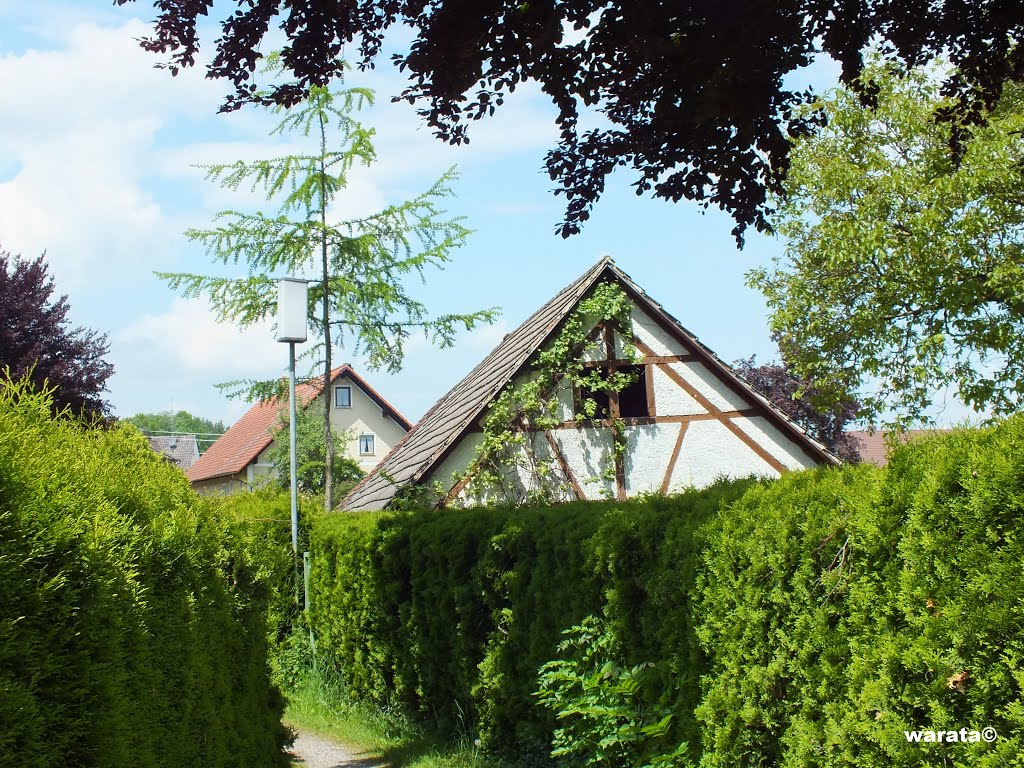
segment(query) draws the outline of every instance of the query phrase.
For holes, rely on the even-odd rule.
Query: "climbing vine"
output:
[[[617,283],[602,283],[570,313],[556,337],[537,354],[530,373],[517,382],[511,382],[490,405],[484,421],[482,440],[467,471],[452,477],[453,498],[461,491],[476,503],[524,504],[557,502],[572,498],[575,492],[556,450],[551,430],[565,421],[565,406],[558,394],[567,391],[580,394],[571,398],[571,418],[578,423],[599,419],[612,430],[612,462],[603,468],[598,479],[614,480],[616,462],[622,461],[626,446],[624,421],[602,413],[596,396],[621,392],[637,380],[637,373],[600,366],[601,361],[611,356],[603,330],[616,331],[624,342],[623,359],[635,362],[638,354],[631,342],[630,300]],[[440,504],[452,501],[441,496]]]

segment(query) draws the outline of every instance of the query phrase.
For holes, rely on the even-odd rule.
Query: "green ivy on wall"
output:
[[[461,489],[474,504],[531,504],[559,502],[574,497],[570,482],[551,448],[555,441],[550,431],[563,423],[559,394],[569,389],[580,393],[578,403],[574,397],[572,418],[579,424],[602,417],[594,393],[617,394],[637,381],[637,373],[606,368],[586,362],[591,358],[598,360],[605,358],[603,328],[618,332],[626,341],[623,351],[624,359],[636,362],[638,353],[631,341],[631,301],[618,283],[601,283],[569,314],[556,337],[539,352],[528,375],[508,385],[490,405],[483,426],[483,438],[467,471],[452,476],[450,490],[434,487],[435,504],[450,505]],[[612,433],[612,455],[597,479],[614,481],[616,463],[621,461],[626,448],[625,425],[621,417],[607,419]]]

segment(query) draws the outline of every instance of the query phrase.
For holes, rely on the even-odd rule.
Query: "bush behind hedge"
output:
[[[283,703],[268,677],[265,617],[268,586],[253,579],[252,558],[239,532],[197,499],[184,476],[154,453],[134,427],[97,429],[68,418],[51,419],[49,397],[8,381],[0,390],[0,766],[129,766],[286,766],[282,747],[289,735],[280,722]]]

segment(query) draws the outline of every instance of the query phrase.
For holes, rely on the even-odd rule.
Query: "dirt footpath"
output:
[[[296,765],[305,768],[387,768],[386,764],[376,757],[364,752],[356,752],[345,746],[311,733],[299,731],[291,750],[297,760]]]

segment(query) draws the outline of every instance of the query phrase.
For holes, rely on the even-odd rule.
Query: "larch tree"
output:
[[[943,54],[957,67],[944,84],[957,103],[948,113],[954,155],[963,124],[973,122],[997,100],[1005,81],[1024,76],[1024,5],[1015,0],[803,0],[706,2],[609,0],[267,0],[219,4],[214,0],[154,0],[153,34],[140,43],[174,73],[196,63],[202,36],[197,21],[219,7],[226,7],[206,76],[224,79],[234,87],[222,108],[231,110],[250,100],[296,103],[311,86],[324,86],[340,73],[337,58],[342,47],[358,52],[359,66],[373,67],[391,29],[406,29],[409,40],[391,58],[409,80],[399,98],[411,102],[440,139],[457,144],[468,140],[467,124],[491,114],[525,81],[536,81],[558,110],[559,143],[547,155],[546,169],[568,201],[560,232],[565,237],[581,229],[615,168],[632,172],[637,193],[719,207],[733,215],[737,239],[749,225],[761,230],[770,228],[770,193],[778,193],[787,168],[790,138],[807,133],[815,125],[797,110],[812,97],[800,83],[799,70],[823,54],[841,63],[843,83],[856,85],[868,45],[879,45],[891,60],[915,66]],[[286,38],[281,60],[297,80],[264,94],[252,84],[261,43],[276,23]],[[602,123],[579,119],[588,110],[600,112]]]
[[[28,376],[35,386],[53,388],[53,409],[90,417],[109,416],[109,405],[103,398],[107,380],[113,374],[113,365],[104,359],[109,350],[106,335],[81,327],[73,328],[68,317],[70,307],[66,295],[54,297],[54,283],[43,257],[25,260],[0,248],[0,375],[6,368],[8,378],[17,379]]]
[[[219,213],[212,228],[188,230],[185,236],[204,245],[210,258],[222,264],[245,263],[250,275],[233,279],[182,273],[157,273],[185,297],[207,296],[219,319],[246,327],[276,314],[276,276],[310,276],[309,312],[317,342],[303,354],[303,358],[322,361],[324,396],[323,424],[326,447],[324,481],[325,507],[332,510],[335,454],[328,387],[334,349],[346,343],[365,355],[369,367],[398,371],[403,361],[405,340],[417,329],[442,347],[451,345],[459,328],[468,329],[497,317],[496,309],[430,317],[424,304],[412,297],[402,282],[409,277],[422,277],[428,267],[441,267],[470,234],[458,218],[448,218],[437,204],[451,193],[456,174],[451,169],[424,193],[365,217],[332,221],[328,210],[357,164],[370,165],[376,157],[372,142],[373,131],[357,123],[352,113],[372,101],[372,91],[356,88],[334,91],[318,86],[311,89],[306,99],[290,109],[274,108],[285,115],[272,134],[299,134],[313,145],[308,154],[293,154],[265,160],[207,166],[207,177],[234,191],[245,184],[279,204],[277,215],[229,210]],[[280,395],[280,381],[247,381],[226,384],[254,399]]]
[[[1018,410],[1024,395],[1024,121],[1019,86],[1011,87],[983,125],[969,129],[959,164],[949,157],[950,127],[932,118],[952,105],[940,92],[941,70],[898,72],[878,63],[866,70],[863,86],[875,93],[875,106],[864,106],[853,90],[840,88],[813,105],[827,121],[826,129],[795,144],[785,200],[776,223],[786,249],[770,268],[753,271],[747,280],[765,294],[783,355],[798,376],[816,382],[819,398],[835,402],[846,393],[858,392],[867,417],[895,426],[930,420],[930,409],[939,390],[951,389],[966,405],[998,414]]]

